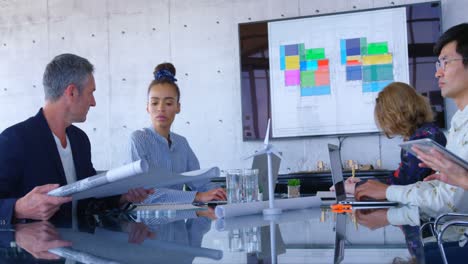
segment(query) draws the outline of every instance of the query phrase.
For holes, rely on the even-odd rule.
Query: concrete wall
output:
[[[78,0],[0,0],[0,131],[34,114],[43,103],[42,76],[46,64],[55,56],[61,53],[75,53],[89,59],[96,67],[97,107],[90,110],[87,123],[78,125],[85,130],[91,139],[95,167],[100,170],[121,164],[124,159],[129,135],[134,130],[151,124],[145,110],[147,84],[151,81],[153,67],[163,61],[171,61],[176,65],[181,93],[182,112],[176,118],[173,131],[186,136],[198,157],[203,167],[216,165],[225,168],[250,166],[250,161],[241,161],[242,157],[261,147],[261,142],[243,142],[241,128],[240,77],[237,23],[338,12],[418,2],[424,1],[382,0],[335,0],[331,1],[307,0],[157,0]],[[339,143],[335,137],[273,140],[276,147],[284,153],[281,173],[314,168],[317,160],[328,161],[326,143]],[[399,164],[399,139],[389,140],[381,136],[360,136],[347,138],[343,143],[342,158],[357,160],[361,163],[374,163],[380,157],[384,168],[393,169]],[[466,20],[467,0],[443,0],[444,29]]]

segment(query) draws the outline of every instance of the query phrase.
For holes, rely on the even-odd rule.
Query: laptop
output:
[[[385,200],[372,200],[358,201],[353,198],[347,198],[344,185],[344,180],[339,149],[336,145],[328,144],[329,155],[330,157],[330,162],[331,174],[333,182],[335,188],[336,202],[340,204],[344,204],[351,205],[354,207],[358,207],[361,209],[366,209],[381,208],[397,206],[399,203]]]
[[[336,235],[335,239],[334,256],[334,264],[338,264],[342,262],[344,258],[344,252],[346,236],[346,221],[347,215],[345,214],[337,214],[336,217],[335,231]]]

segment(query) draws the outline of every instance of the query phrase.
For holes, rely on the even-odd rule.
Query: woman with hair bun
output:
[[[143,158],[147,159],[150,167],[164,168],[175,173],[180,173],[200,169],[199,161],[198,160],[185,138],[171,131],[171,126],[174,121],[175,117],[180,111],[180,90],[177,84],[176,73],[175,67],[170,63],[162,63],[157,66],[154,71],[154,80],[150,83],[147,93],[148,100],[146,109],[151,119],[152,126],[135,131],[131,135],[131,159],[134,161]],[[183,185],[176,185],[165,188],[159,188],[145,200],[145,203],[171,203],[176,202],[181,203],[204,202],[215,200],[226,200],[226,191],[208,180],[199,180],[187,184],[191,191],[182,191]]]

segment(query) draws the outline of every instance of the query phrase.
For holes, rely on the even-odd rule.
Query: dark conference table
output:
[[[333,214],[327,206],[304,210],[284,211],[279,217],[266,219],[261,214],[222,219],[212,219],[205,217],[196,217],[196,210],[184,209],[176,210],[165,208],[126,212],[109,212],[81,217],[79,223],[67,226],[55,226],[48,222],[36,222],[18,225],[11,228],[17,231],[4,229],[0,233],[4,237],[15,233],[17,242],[1,248],[2,263],[193,263],[334,263],[335,259],[343,259],[342,263],[418,263],[423,258],[418,222],[419,209],[406,207],[396,209],[411,212],[410,223],[417,226],[392,226],[384,222],[380,211],[362,211],[349,214]],[[57,240],[72,241],[72,246],[52,250]],[[205,208],[197,211],[212,216],[212,208]],[[61,259],[50,253],[61,255]]]

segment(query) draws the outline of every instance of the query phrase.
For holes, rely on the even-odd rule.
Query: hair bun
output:
[[[158,71],[154,74],[154,76],[156,81],[168,81],[173,83],[177,81],[177,80],[174,76],[169,70],[163,69]]]
[[[174,82],[178,80],[175,77],[176,73],[176,69],[172,63],[165,62],[160,64],[156,66],[154,72],[153,72],[155,80],[160,81],[167,81]]]

